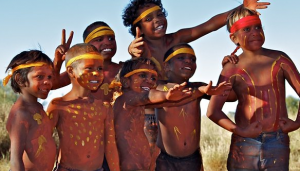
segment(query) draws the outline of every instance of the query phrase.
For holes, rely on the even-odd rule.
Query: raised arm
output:
[[[60,75],[61,66],[65,59],[65,55],[68,50],[70,47],[72,41],[73,35],[73,31],[71,31],[68,39],[66,43],[65,30],[64,28],[62,31],[62,36],[61,45],[58,46],[55,51],[55,57],[53,62],[54,64],[54,79],[52,89],[57,89],[68,85],[69,83],[70,85],[70,80],[67,73],[65,72],[61,74]]]
[[[228,17],[228,16],[232,11],[237,9],[238,8],[242,7],[242,5],[239,6],[231,10],[214,16],[210,19],[207,21],[197,26],[190,28],[180,30],[176,32],[174,38],[178,38],[179,42],[181,42],[188,43],[197,39],[213,31],[215,31],[224,26]],[[271,3],[263,2],[258,2],[258,0],[244,0],[243,3],[244,7],[249,9],[252,10],[256,11],[256,9],[263,9],[268,7],[266,6],[270,4]]]
[[[109,107],[107,116],[105,122],[105,155],[107,159],[108,164],[111,171],[118,171],[120,170],[119,157],[117,148],[116,143],[115,135],[114,122],[114,116],[112,111],[110,107]]]

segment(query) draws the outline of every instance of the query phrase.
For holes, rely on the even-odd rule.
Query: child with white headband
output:
[[[234,122],[223,113],[222,108],[226,100],[227,96],[212,96],[207,111],[207,116],[214,122],[228,131],[232,132],[230,151],[228,156],[227,167],[228,171],[245,170],[289,171],[289,154],[290,154],[288,133],[298,129],[300,126],[300,117],[299,112],[295,121],[291,120],[288,116],[285,98],[285,83],[288,82],[300,98],[300,75],[295,65],[289,57],[283,52],[276,50],[267,49],[262,47],[265,41],[265,37],[260,18],[254,12],[244,8],[233,11],[228,20],[227,27],[230,32],[230,38],[237,47],[233,54],[241,47],[242,52],[239,56],[239,62],[236,64],[229,63],[224,66],[219,78],[219,82],[227,81],[232,83],[232,89],[236,95],[238,100]]]
[[[20,95],[12,107],[8,117],[6,128],[9,134],[11,143],[10,146],[10,170],[52,170],[53,168],[56,154],[56,146],[52,136],[53,132],[53,116],[46,114],[41,104],[36,100],[39,98],[43,99],[47,98],[48,94],[52,87],[53,71],[53,64],[50,58],[45,54],[37,50],[32,50],[28,51],[24,51],[14,57],[8,66],[6,71],[9,70],[9,74],[3,81],[4,86],[11,80],[11,86],[14,91]]]
[[[70,78],[72,86],[71,91],[62,97],[53,99],[48,106],[47,112],[53,117],[58,132],[60,144],[59,142],[60,159],[57,168],[58,171],[63,170],[81,170],[102,171],[102,163],[105,152],[110,171],[119,170],[119,159],[115,141],[115,134],[113,122],[113,116],[110,103],[109,103],[95,97],[91,92],[98,89],[102,82],[104,77],[103,72],[103,57],[94,46],[84,43],[82,44],[77,44],[69,49],[66,55],[66,71]]]

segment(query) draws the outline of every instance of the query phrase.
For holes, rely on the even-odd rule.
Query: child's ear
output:
[[[237,38],[234,33],[230,33],[230,38],[233,43],[238,46],[239,46],[239,42],[238,42]]]
[[[26,87],[25,82],[24,84],[22,77],[21,79],[20,73],[15,74],[15,77],[14,78],[17,83],[20,87]]]
[[[73,67],[69,66],[68,66],[66,70],[69,76],[73,78],[75,77]]]
[[[130,83],[130,79],[125,77],[124,77],[120,79],[120,81],[122,85],[123,88],[129,88]]]

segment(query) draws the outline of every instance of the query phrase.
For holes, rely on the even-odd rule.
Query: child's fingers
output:
[[[74,33],[75,32],[71,31],[69,37],[67,41],[67,47],[70,47],[73,37]]]
[[[64,45],[65,43],[65,29],[62,29],[62,36],[61,41],[61,45]]]
[[[141,37],[141,33],[139,27],[136,27],[136,37],[134,38],[138,38]]]

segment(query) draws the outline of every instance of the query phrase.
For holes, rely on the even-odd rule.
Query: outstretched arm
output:
[[[65,86],[71,83],[67,73],[65,72],[61,74],[60,75],[61,66],[65,59],[65,55],[68,50],[70,47],[72,41],[73,35],[73,31],[70,32],[70,35],[66,43],[65,39],[66,41],[65,34],[65,29],[63,29],[62,32],[62,36],[61,45],[58,46],[55,51],[55,57],[53,62],[54,64],[54,79],[52,89],[57,89]]]
[[[114,122],[114,116],[112,111],[109,107],[107,117],[105,121],[105,155],[107,159],[108,164],[111,171],[118,171],[120,170],[119,157],[117,148],[116,143],[115,135]]]
[[[216,15],[207,21],[197,26],[190,28],[180,30],[176,32],[174,38],[178,38],[179,42],[183,42],[188,43],[193,41],[213,31],[217,30],[225,25],[229,14],[233,11],[237,9],[242,7],[242,5],[239,6],[229,11]],[[268,7],[266,6],[270,4],[271,3],[262,2],[258,2],[258,0],[244,0],[243,3],[244,7],[249,9],[252,10],[256,11],[256,9],[263,9]]]

